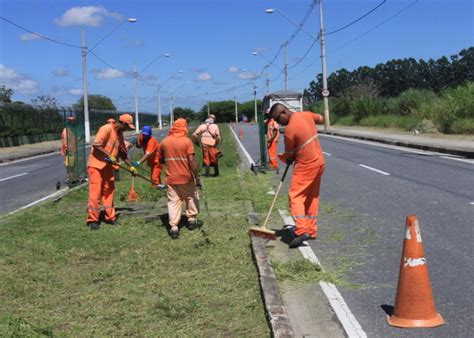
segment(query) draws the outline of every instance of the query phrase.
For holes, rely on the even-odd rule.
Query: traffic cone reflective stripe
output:
[[[409,215],[406,220],[406,229],[402,253],[397,291],[393,315],[386,317],[389,325],[406,328],[434,327],[445,324],[440,314],[436,312],[428,271],[427,264],[422,243],[420,227],[417,219],[415,215]]]

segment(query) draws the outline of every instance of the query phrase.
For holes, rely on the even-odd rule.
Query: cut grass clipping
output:
[[[87,188],[75,190],[56,203],[50,202],[26,210],[7,218],[0,226],[0,336],[124,336],[128,335],[151,336],[270,336],[261,297],[257,274],[252,260],[247,232],[246,213],[241,195],[240,178],[236,170],[238,159],[228,127],[221,125],[224,157],[220,163],[221,177],[202,179],[211,217],[206,212],[202,200],[199,218],[203,220],[206,235],[197,229],[192,231],[182,227],[179,240],[171,240],[164,226],[166,219],[166,197],[164,192],[150,189],[149,183],[136,179],[135,188],[140,198],[139,203],[127,203],[121,200],[130,187],[130,175],[122,171],[117,186],[115,205],[121,214],[119,226],[102,224],[100,231],[90,231],[85,225]],[[266,193],[253,186],[247,194],[261,195]]]

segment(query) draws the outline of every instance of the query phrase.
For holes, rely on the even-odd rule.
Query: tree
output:
[[[116,108],[111,99],[105,96],[101,95],[97,95],[91,94],[92,95],[88,95],[88,103],[89,109],[105,110],[109,110],[116,111]],[[84,104],[84,97],[82,96],[73,106],[74,108],[79,110],[83,110]]]
[[[32,104],[35,105],[39,106],[43,108],[57,108],[58,104],[58,103],[57,99],[51,96],[47,95],[44,95],[40,96],[36,97],[38,98],[32,99]]]
[[[13,96],[14,92],[14,90],[6,87],[5,85],[1,85],[0,88],[0,101],[4,103],[11,103],[11,97]]]
[[[193,109],[187,108],[177,107],[173,109],[174,117],[175,120],[179,118],[183,118],[187,120],[196,120],[198,116],[197,115]]]

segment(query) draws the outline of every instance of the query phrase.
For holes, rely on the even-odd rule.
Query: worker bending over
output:
[[[205,176],[208,177],[209,175],[209,166],[212,166],[214,169],[214,176],[219,176],[218,157],[218,152],[217,147],[221,141],[219,128],[215,122],[215,116],[212,114],[210,114],[203,124],[201,124],[192,135],[193,141],[198,142],[198,138],[200,135],[200,144],[202,149],[203,163],[205,170]]]
[[[187,127],[187,123],[185,119],[179,117],[173,124],[169,131],[168,136],[162,140],[159,150],[161,163],[165,165],[165,180],[167,187],[168,208],[170,231],[171,238],[176,240],[179,236],[179,230],[178,225],[181,219],[181,209],[184,200],[186,207],[186,215],[188,223],[188,227],[192,229],[198,226],[197,216],[199,212],[199,202],[198,198],[197,187],[201,187],[199,175],[199,170],[194,157],[194,147],[192,142],[187,136],[188,131]]]
[[[114,191],[114,167],[117,167],[117,157],[123,158],[133,175],[137,173],[136,168],[132,167],[130,162],[127,157],[127,153],[124,142],[123,132],[127,130],[134,130],[133,119],[131,115],[124,114],[119,116],[119,122],[114,124],[107,123],[100,127],[97,133],[91,149],[87,164],[87,171],[89,179],[88,212],[87,223],[91,230],[98,230],[100,226],[99,224],[100,206],[101,201],[105,214],[105,222],[111,224],[116,224],[117,222],[113,201]]]
[[[271,107],[270,114],[273,119],[281,125],[286,126],[284,132],[285,152],[286,164],[294,163],[294,166],[288,193],[290,211],[295,223],[294,238],[289,245],[291,247],[296,247],[302,244],[305,240],[317,238],[317,220],[319,201],[319,197],[321,178],[324,172],[325,164],[318,138],[316,123],[323,123],[323,116],[309,112],[292,112],[284,105],[280,103],[276,103]]]
[[[147,164],[150,168],[150,178],[152,182],[152,186],[156,186],[156,185],[161,183],[160,175],[162,167],[159,161],[159,144],[157,140],[152,136],[152,128],[145,125],[142,129],[142,131],[138,137],[137,136],[136,146],[143,149],[144,154],[140,160],[131,162],[133,167],[139,167],[143,162],[147,161]]]
[[[265,121],[266,131],[267,144],[267,148],[269,163],[269,168],[272,169],[278,170],[277,151],[278,139],[280,134],[279,129],[279,124],[269,116]]]

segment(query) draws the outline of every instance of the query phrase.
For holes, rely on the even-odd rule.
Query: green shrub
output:
[[[474,119],[472,118],[461,118],[453,121],[452,124],[451,129],[453,133],[466,134],[474,134]]]
[[[355,120],[359,121],[364,118],[369,116],[382,114],[385,110],[384,100],[378,97],[364,96],[359,98],[352,100],[351,105],[351,115],[354,115]]]
[[[378,127],[387,128],[396,128],[406,130],[413,130],[421,121],[419,117],[413,116],[388,115],[378,115],[376,116],[370,116],[362,119],[359,123],[359,125],[364,126]]]
[[[347,116],[341,117],[337,119],[337,123],[338,125],[342,125],[349,126],[354,125],[356,124],[355,119],[353,115],[349,115]]]
[[[424,104],[428,104],[437,98],[436,94],[428,90],[413,89],[409,89],[409,90],[402,92],[394,101],[390,107],[390,114],[410,115],[415,112],[417,108]]]

